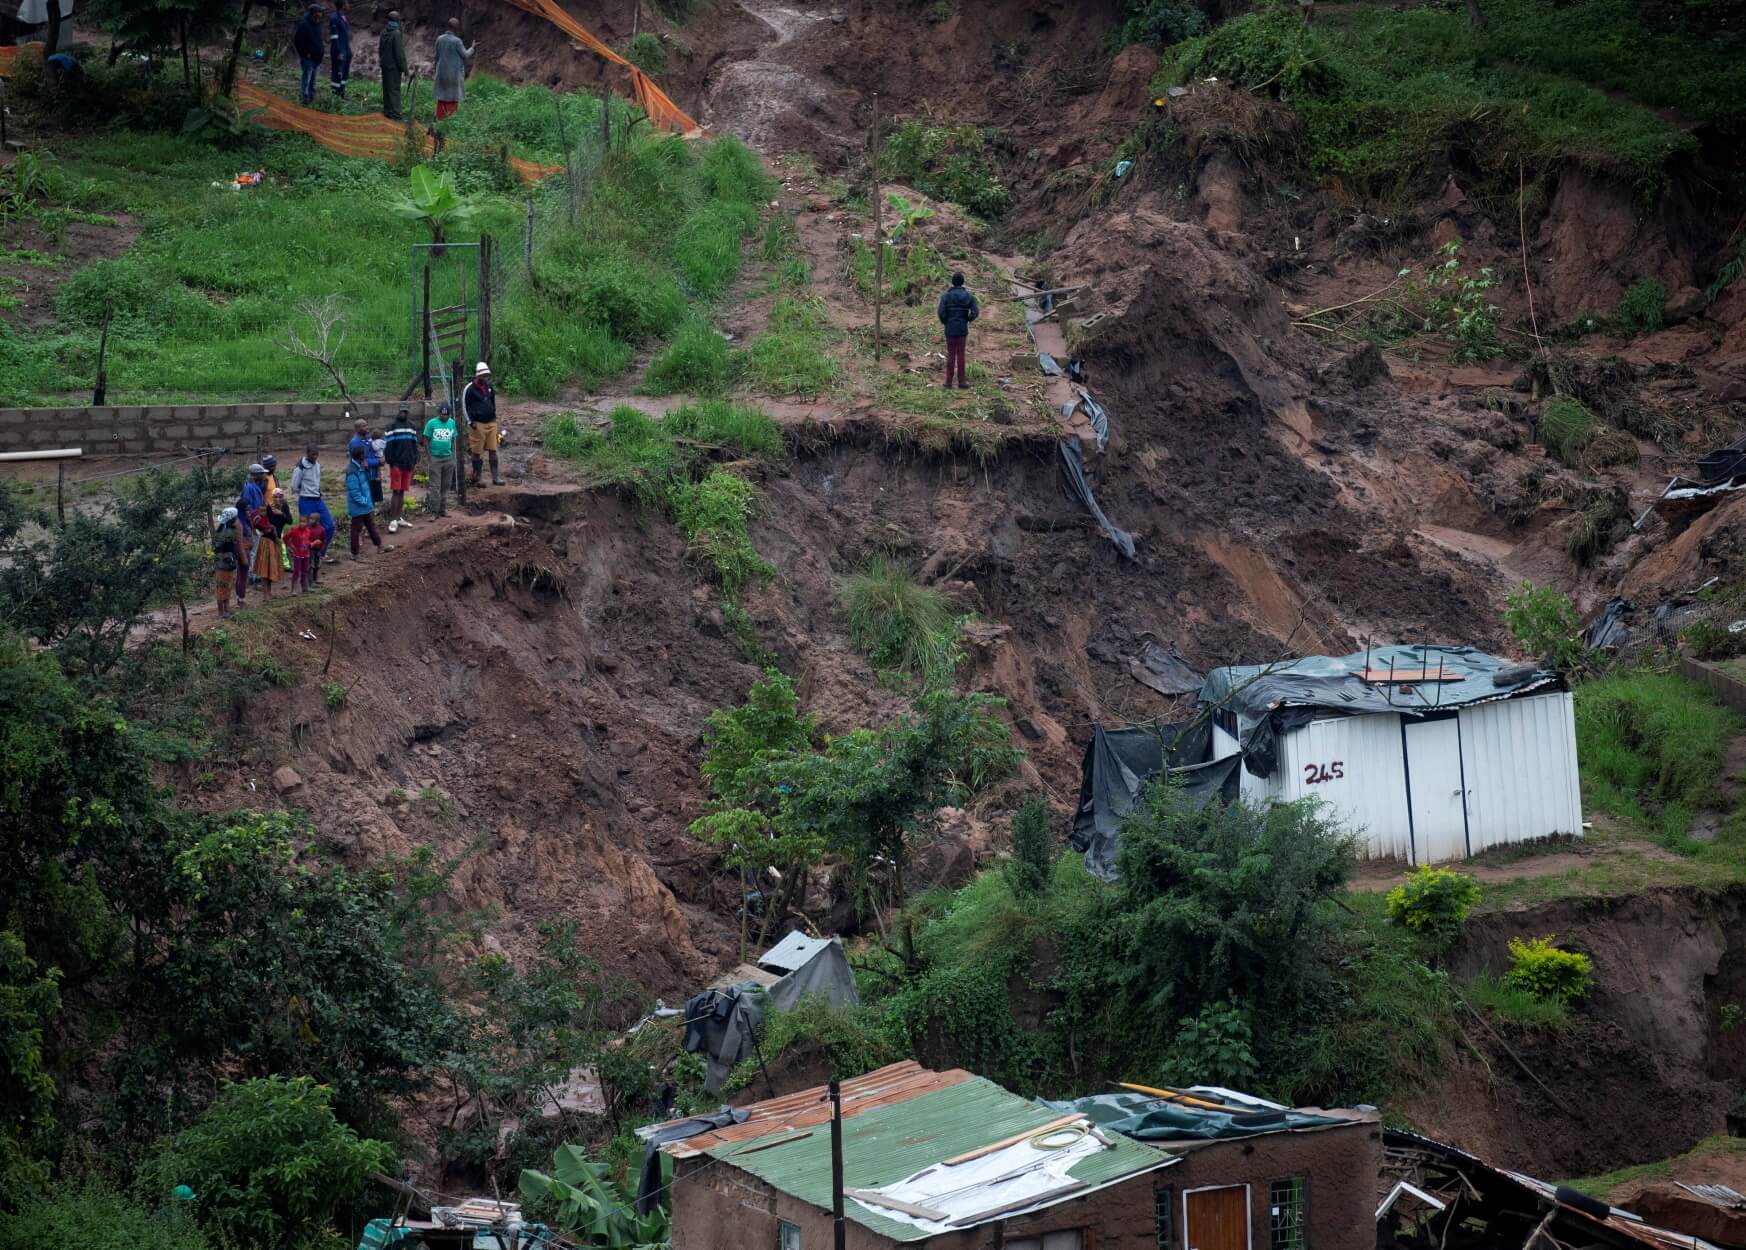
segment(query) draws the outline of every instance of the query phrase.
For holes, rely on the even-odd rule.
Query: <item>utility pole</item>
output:
[[[831,1103],[831,1114],[832,1203],[834,1250],[846,1250],[846,1225],[844,1211],[844,1172],[843,1163],[841,1098],[839,1081],[833,1077],[828,1084],[828,1097]]]
[[[878,93],[874,93],[871,144],[872,195],[875,221],[874,239],[875,259],[875,277],[874,355],[876,361],[882,360],[882,321],[884,245],[881,183],[879,173],[879,132],[880,114]]]

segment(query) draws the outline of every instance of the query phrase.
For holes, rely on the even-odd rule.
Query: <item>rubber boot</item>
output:
[[[472,470],[469,484],[473,486],[481,486],[482,460],[478,455],[471,458],[471,464]]]
[[[488,454],[493,485],[503,485],[503,480],[500,473],[498,451],[490,450]]]

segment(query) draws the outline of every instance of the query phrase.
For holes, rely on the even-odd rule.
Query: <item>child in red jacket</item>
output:
[[[300,591],[307,591],[311,586],[312,553],[321,542],[323,534],[317,516],[315,525],[310,525],[310,516],[301,516],[285,533],[284,541],[292,559],[292,586]]]

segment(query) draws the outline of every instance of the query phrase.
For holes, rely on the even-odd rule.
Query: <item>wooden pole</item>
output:
[[[534,200],[530,194],[526,200],[526,205],[524,223],[524,267],[531,276],[534,246]]]
[[[874,239],[875,265],[874,355],[876,361],[882,360],[882,323],[884,244],[881,183],[879,173],[879,131],[880,113],[878,93],[874,93],[871,144],[872,195],[875,221]]]
[[[455,455],[456,469],[455,480],[457,500],[464,505],[466,501],[466,485],[468,474],[462,471],[461,454],[465,452],[470,436],[470,424],[467,419],[463,391],[463,369],[461,357],[459,353],[451,363],[451,379],[450,392],[454,418],[459,432],[460,449]]]
[[[106,300],[104,321],[102,327],[96,377],[93,394],[92,406],[103,406],[106,402],[106,348],[112,314],[112,303]]]
[[[488,234],[482,232],[480,241],[478,282],[479,286],[479,336],[480,358],[489,361],[491,357],[492,306],[491,301],[491,274],[494,261],[493,238]]]
[[[574,227],[578,208],[578,189],[574,151],[568,141],[564,120],[562,104],[563,96],[554,93],[553,99],[561,145],[563,149],[566,180],[567,222]]]
[[[633,41],[640,32],[640,0],[633,0],[633,18],[631,34]]]
[[[420,320],[421,324],[423,358],[422,371],[424,397],[427,402],[432,398],[431,368],[431,324],[430,320],[431,276],[429,262],[425,263],[423,275],[423,301]]]
[[[846,1226],[844,1210],[844,1178],[840,1082],[834,1077],[828,1083],[828,1097],[831,1104],[831,1148],[833,1236],[835,1250],[846,1250]]]

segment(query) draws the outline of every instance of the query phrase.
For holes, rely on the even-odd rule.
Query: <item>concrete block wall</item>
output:
[[[234,453],[299,451],[307,441],[329,446],[350,434],[352,421],[361,418],[378,428],[401,407],[399,401],[365,401],[350,405],[339,403],[266,403],[262,404],[87,407],[79,406],[20,409],[0,408],[0,451],[9,452],[78,447],[88,456],[180,454],[195,447],[224,447]],[[417,425],[423,426],[427,407],[434,414],[437,402],[418,399],[406,403]]]

